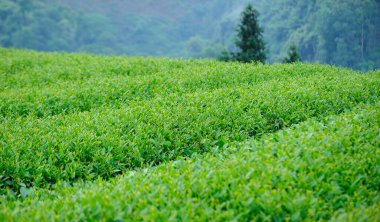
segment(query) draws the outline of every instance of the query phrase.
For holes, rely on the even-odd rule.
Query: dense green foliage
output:
[[[64,183],[59,184],[51,191],[32,189],[24,189],[23,194],[24,200],[18,200],[9,196],[3,198],[3,202],[0,206],[0,221],[22,221],[32,219],[45,221],[56,220],[81,221],[85,220],[130,221],[142,220],[149,221],[176,221],[180,220],[215,221],[234,221],[261,220],[280,221],[327,220],[332,218],[339,221],[375,221],[379,220],[380,152],[380,138],[378,132],[380,125],[380,103],[372,105],[363,105],[343,115],[323,118],[321,122],[311,119],[293,128],[264,136],[262,139],[219,150],[215,149],[213,153],[185,160],[181,159],[156,167],[130,172],[121,177],[107,181],[100,180],[90,183],[80,183],[72,187]]]
[[[236,45],[240,50],[234,55],[234,59],[241,62],[258,62],[265,63],[266,58],[265,49],[265,44],[263,38],[262,32],[263,32],[262,28],[258,25],[258,12],[253,7],[249,3],[242,13],[240,22],[237,31],[238,31],[237,36]]]
[[[228,63],[207,60],[98,56],[82,54],[46,53],[8,49],[0,49],[0,221],[49,220],[208,220],[246,220],[255,219],[286,220],[325,219],[336,218],[341,220],[378,218],[380,175],[379,143],[380,71],[363,73],[329,66],[296,63],[275,65]]]
[[[298,123],[310,117],[318,117],[342,112],[364,101],[375,102],[379,96],[380,79],[378,73],[363,75],[351,71],[312,65],[266,66],[262,65],[256,66],[233,63],[222,65],[214,61],[197,61],[185,60],[103,57],[62,54],[48,54],[1,49],[2,59],[2,88],[0,96],[1,132],[1,177],[0,186],[3,190],[9,188],[18,191],[22,185],[29,186],[45,187],[62,180],[69,182],[80,180],[90,180],[97,177],[108,178],[132,168],[156,164],[182,156],[188,156],[209,151],[215,146],[222,147],[229,142],[240,141]]]
[[[286,53],[289,46],[294,43],[299,47],[300,54],[304,61],[309,61],[346,66],[361,70],[379,68],[380,60],[380,1],[376,0],[365,0],[361,1],[351,0],[337,1],[333,0],[317,1],[272,0],[267,2],[275,13],[272,17],[268,16],[265,20],[264,24],[265,32],[269,46],[271,51]],[[281,42],[284,44],[269,44],[273,42]],[[282,55],[278,53],[278,59],[281,59]]]
[[[206,1],[196,0],[187,1],[167,0],[121,0],[96,1],[92,0],[1,0],[0,5],[0,46],[53,51],[82,51],[94,53],[186,57],[218,57],[223,50],[235,51],[236,29],[239,22],[239,15],[249,1],[260,14],[260,24],[264,30],[264,39],[269,50],[267,54],[269,63],[281,62],[286,55],[291,44],[296,44],[304,61],[333,64],[363,70],[380,68],[380,2],[376,0],[350,0],[340,1],[332,0],[320,1],[266,0],[210,0]]]

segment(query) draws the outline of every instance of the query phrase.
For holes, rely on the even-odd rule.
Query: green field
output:
[[[109,221],[139,220],[158,221],[235,221],[291,221],[308,220],[375,221],[380,219],[380,72],[361,73],[346,69],[315,64],[263,65],[218,62],[210,60],[97,56],[82,54],[48,53],[7,49],[0,50],[0,221],[102,220]]]

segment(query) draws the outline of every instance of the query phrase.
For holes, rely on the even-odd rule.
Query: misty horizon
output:
[[[168,0],[148,1],[126,0],[122,1],[114,0],[106,1],[86,0],[82,1],[66,0],[47,1],[47,0],[18,1],[0,0],[0,7],[0,46],[50,51],[85,52],[99,54],[139,56],[155,56],[197,58],[218,58],[222,51],[235,51],[236,30],[242,9],[250,2],[260,14],[259,21],[262,28],[268,56],[267,63],[281,62],[291,45],[296,45],[304,61],[331,64],[365,70],[379,68],[380,30],[379,26],[380,12],[376,10],[380,3],[374,0],[362,3],[353,0],[339,3],[331,0],[322,2],[308,1],[299,2],[290,0],[254,1],[243,0],[203,1],[198,0],[180,1]]]

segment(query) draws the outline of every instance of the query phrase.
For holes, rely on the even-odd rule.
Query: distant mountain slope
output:
[[[167,0],[158,0],[154,1],[140,0],[116,0],[100,1],[86,0],[82,1],[70,0],[58,0],[58,2],[68,5],[75,9],[79,9],[105,14],[109,16],[118,16],[128,13],[134,13],[147,16],[148,15],[153,17],[164,18],[176,19],[185,15],[186,11],[190,10],[194,7],[204,3],[204,1],[198,0],[185,1]]]
[[[235,28],[240,12],[247,0],[231,1],[218,1],[214,0],[208,1],[193,0],[185,1],[163,0],[154,1],[144,0],[140,1],[134,0],[129,0],[119,1],[115,0],[105,1],[99,1],[89,0],[85,1],[65,0],[58,0],[59,3],[70,7],[75,10],[81,10],[87,13],[98,13],[106,16],[125,34],[126,44],[131,43],[131,47],[136,49],[137,54],[180,56],[211,57],[215,56],[221,51],[223,47],[222,43],[228,42],[231,48]],[[166,45],[164,52],[156,51],[157,45]],[[148,46],[149,52],[143,53],[145,46]],[[152,40],[153,37],[156,41]]]

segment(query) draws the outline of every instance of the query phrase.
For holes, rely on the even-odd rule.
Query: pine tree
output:
[[[251,4],[250,4],[243,10],[241,20],[237,30],[238,32],[237,38],[235,44],[241,50],[234,55],[236,60],[243,62],[249,62],[256,61],[264,63],[266,59],[265,49],[265,45],[262,34],[263,32],[262,28],[258,25],[258,17],[259,13],[253,8]]]
[[[295,45],[291,45],[290,49],[289,50],[288,55],[283,61],[283,63],[288,63],[301,62],[302,60],[299,54],[296,46]]]

